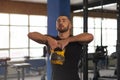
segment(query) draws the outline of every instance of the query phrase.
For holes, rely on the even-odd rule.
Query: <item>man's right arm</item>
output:
[[[46,36],[40,33],[36,32],[30,32],[28,35],[29,38],[34,41],[38,43],[44,44],[48,44],[47,43],[48,39],[47,41],[48,37],[49,36]]]
[[[28,37],[32,40],[38,43],[43,44],[49,45],[52,49],[55,49],[57,46],[57,41],[51,37],[46,35],[40,34],[42,33],[34,32],[30,32],[29,34],[28,32]]]

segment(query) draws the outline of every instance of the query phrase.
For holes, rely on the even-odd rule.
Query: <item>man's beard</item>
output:
[[[56,29],[61,33],[67,32],[69,29],[69,27],[67,27],[63,29]]]

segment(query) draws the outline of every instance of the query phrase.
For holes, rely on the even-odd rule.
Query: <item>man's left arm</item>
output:
[[[89,33],[80,33],[82,34],[78,34],[78,35],[67,38],[68,39],[58,41],[58,44],[60,48],[64,49],[64,48],[68,43],[73,42],[79,42],[81,44],[86,44],[90,43],[93,39],[93,35]]]
[[[93,39],[93,35],[89,33],[80,33],[82,34],[78,34],[78,35],[67,38],[67,41],[70,42],[80,42],[82,44],[87,43],[87,44],[91,42]]]

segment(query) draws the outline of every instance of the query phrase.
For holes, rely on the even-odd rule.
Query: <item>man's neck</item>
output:
[[[69,37],[70,36],[70,32],[66,32],[62,33],[59,33],[58,35],[60,39],[65,39]]]

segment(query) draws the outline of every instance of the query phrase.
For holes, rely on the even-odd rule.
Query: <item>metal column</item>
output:
[[[117,56],[117,80],[120,80],[120,0],[117,0],[117,44],[116,48]]]
[[[87,49],[88,51],[87,46],[89,45],[85,44],[84,44],[83,48],[83,52],[84,56],[83,61],[84,62],[83,65],[84,66],[83,69],[83,80],[88,80],[88,56]],[[86,32],[88,31],[88,0],[83,0],[83,7],[84,15],[83,17],[84,21],[84,25],[83,23],[84,28],[83,31]]]

